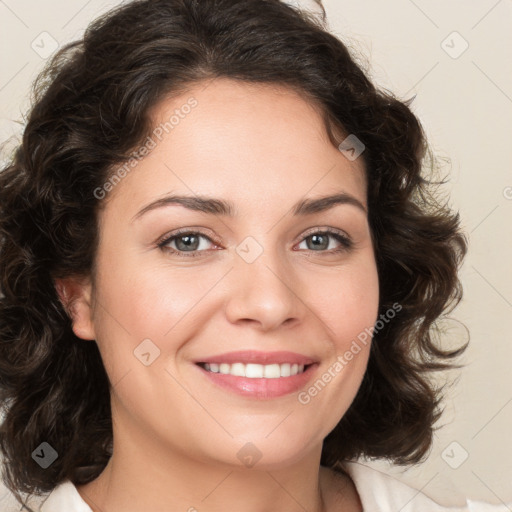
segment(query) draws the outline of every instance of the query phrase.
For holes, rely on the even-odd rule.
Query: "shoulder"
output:
[[[359,462],[346,462],[342,465],[353,481],[365,512],[377,511],[382,512],[417,512],[469,512],[467,505],[457,506],[446,506],[435,501],[419,490],[411,487],[393,476]]]
[[[41,506],[39,512],[92,512],[91,508],[83,500],[74,484],[68,479],[56,486]]]
[[[24,499],[25,505],[21,505],[16,499],[14,495],[4,488],[4,496],[0,490],[0,512],[25,512],[29,510],[36,512],[92,512],[91,508],[85,503],[74,484],[69,480],[65,480],[59,484],[50,491],[41,495],[30,495]]]
[[[429,497],[421,491],[408,485],[389,474],[359,462],[346,462],[341,464],[353,481],[362,503],[364,512],[497,512],[510,512],[512,508],[512,501],[500,504],[495,504],[461,497],[465,504],[456,506],[443,505]]]

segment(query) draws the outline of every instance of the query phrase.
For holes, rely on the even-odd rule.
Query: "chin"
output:
[[[236,442],[237,448],[235,454],[235,459],[228,457],[228,463],[233,464],[239,469],[270,471],[274,471],[287,468],[299,462],[310,453],[311,455],[311,450],[306,449],[304,443],[299,443],[287,446],[285,442],[277,437],[273,440],[267,439],[251,441]]]

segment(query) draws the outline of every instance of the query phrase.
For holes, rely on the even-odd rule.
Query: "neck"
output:
[[[176,461],[173,470],[162,472],[161,464],[134,464],[126,471],[126,465],[113,455],[105,469],[96,480],[77,489],[93,512],[139,512],[143,510],[180,510],[190,512],[195,512],[206,509],[210,512],[223,512],[227,509],[243,512],[290,512],[300,510],[307,510],[311,512],[327,512],[325,492],[322,476],[324,468],[305,467],[299,464],[293,467],[279,470],[260,470],[219,466],[209,467],[204,464],[190,462],[186,465]]]
[[[210,512],[223,512],[227,509],[243,512],[295,512],[300,509],[315,512],[327,512],[326,499],[327,470],[316,464],[314,455],[288,468],[272,470],[253,469],[217,464],[210,466],[204,463],[192,461],[184,461],[178,457],[170,459],[171,465],[161,460],[146,460],[137,462],[133,457],[127,464],[126,454],[114,453],[105,469],[96,480],[78,488],[78,492],[94,512],[139,512],[143,510],[172,510],[194,512],[206,509]]]
[[[245,442],[226,436],[226,442],[207,453],[209,443],[203,443],[203,449],[196,444],[186,440],[186,432],[178,436],[181,442],[175,443],[148,431],[147,427],[142,426],[126,418],[113,422],[113,450],[111,458],[101,474],[93,481],[76,488],[93,512],[138,512],[147,510],[195,512],[199,511],[220,512],[235,510],[242,512],[295,512],[302,509],[311,512],[326,512],[330,510],[361,511],[359,498],[350,478],[334,477],[334,472],[320,466],[322,440],[302,449],[301,455],[287,454],[287,460],[272,458],[276,454],[275,444],[262,438],[260,448],[264,455],[251,466],[244,457],[237,455]]]

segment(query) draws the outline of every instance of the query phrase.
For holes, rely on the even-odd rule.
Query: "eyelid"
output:
[[[219,241],[216,238],[216,237],[210,234],[206,234],[203,230],[203,228],[197,228],[193,227],[181,228],[174,231],[168,232],[163,235],[156,240],[155,245],[160,247],[165,245],[171,239],[173,239],[185,234],[197,234],[209,239],[217,245],[221,245]]]
[[[313,234],[322,233],[328,232],[328,234],[333,233],[338,234],[344,237],[348,240],[351,240],[351,237],[344,231],[340,229],[326,226],[310,228],[300,235],[301,237],[299,241],[302,241],[309,236]]]

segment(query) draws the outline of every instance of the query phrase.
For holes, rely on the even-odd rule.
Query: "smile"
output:
[[[303,373],[305,369],[309,365],[285,363],[281,364],[270,364],[266,365],[250,363],[246,364],[238,362],[233,364],[225,363],[204,363],[200,365],[205,369],[210,372],[249,378],[257,378],[274,379],[284,377],[288,377]]]

